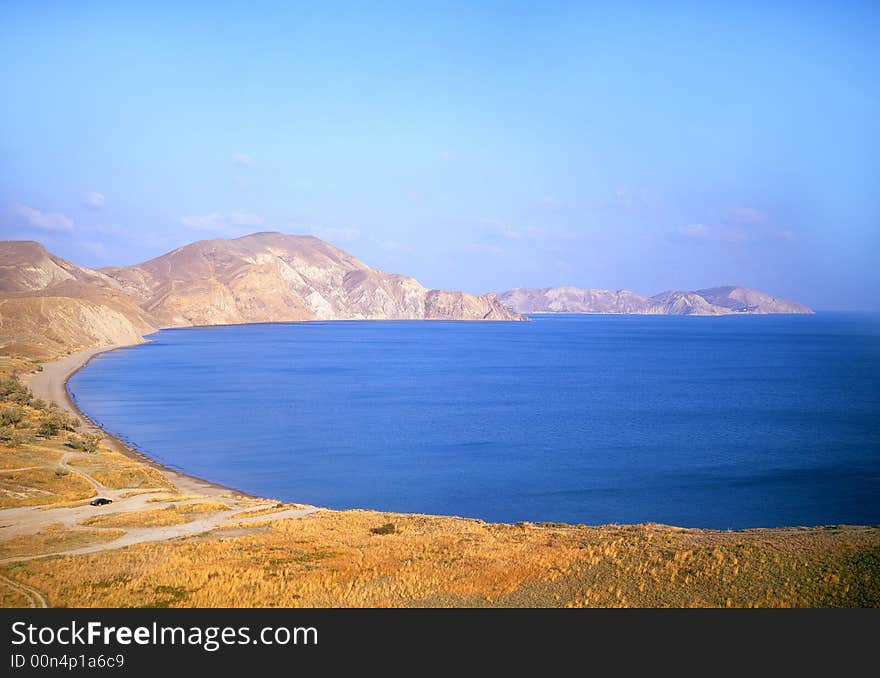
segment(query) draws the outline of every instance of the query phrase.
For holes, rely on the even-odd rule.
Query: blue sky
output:
[[[732,283],[753,286],[825,309],[880,309],[880,49],[880,4],[873,2],[703,2],[173,3],[21,2],[0,5],[0,226],[3,238],[40,240],[61,256],[92,266],[141,262],[191,240],[267,230],[316,234],[384,270],[413,274],[428,286],[484,291],[563,284],[653,292]]]

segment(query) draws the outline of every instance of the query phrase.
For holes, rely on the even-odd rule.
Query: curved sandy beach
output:
[[[29,387],[36,397],[49,402],[54,402],[81,420],[80,430],[93,432],[98,431],[105,435],[104,444],[116,451],[158,470],[184,493],[197,493],[214,496],[233,494],[244,496],[249,495],[236,489],[227,487],[168,468],[129,446],[119,439],[100,428],[75,406],[67,390],[67,382],[74,373],[83,367],[96,355],[128,346],[134,344],[123,344],[107,347],[86,349],[57,360],[42,363],[42,371],[22,376],[22,381]]]
[[[337,511],[251,498],[158,465],[109,435],[104,445],[154,467],[177,486],[171,494],[156,484],[145,486],[140,478],[105,481],[88,460],[92,456],[68,446],[57,436],[47,446],[44,467],[89,484],[74,500],[5,508],[0,513],[0,599],[9,607],[144,607],[167,606],[202,607],[417,607],[701,606],[875,606],[877,599],[875,566],[879,531],[875,527],[841,526],[723,531],[678,528],[654,524],[589,526],[558,523],[494,524],[472,519],[363,510]],[[26,380],[37,396],[54,401],[82,418],[66,392],[66,379],[95,355],[107,349],[85,350],[50,363]],[[91,507],[89,489],[113,501],[110,507]],[[32,460],[25,454],[14,462],[23,468]],[[83,417],[85,430],[98,428]]]

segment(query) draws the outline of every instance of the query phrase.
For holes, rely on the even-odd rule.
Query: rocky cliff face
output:
[[[441,290],[428,290],[411,277],[375,270],[347,253],[314,237],[261,233],[232,240],[220,239],[196,242],[139,265],[98,270],[83,268],[49,253],[36,242],[0,242],[0,351],[46,357],[73,350],[137,342],[143,335],[161,327],[330,319],[523,320],[522,316],[508,309],[493,295],[479,295]]]
[[[143,334],[154,332],[158,325],[137,303],[122,291],[114,280],[95,270],[78,266],[48,252],[37,242],[0,242],[0,352],[46,358],[82,348],[99,347],[139,342]]]
[[[80,298],[50,295],[34,297],[0,297],[0,353],[41,358],[51,358],[71,351],[87,348],[139,343],[143,341],[143,335],[155,331],[155,327],[138,320],[136,314],[129,314],[107,305]]]
[[[667,291],[651,297],[644,297],[628,290],[617,291],[568,287],[546,288],[515,288],[499,295],[500,300],[510,308],[520,313],[576,313],[609,314],[684,315],[726,315],[736,313],[765,314],[770,313],[812,313],[811,309],[799,303],[777,298],[759,291],[741,287],[720,287],[689,292],[685,291]]]
[[[412,278],[373,269],[347,253],[312,236],[294,236],[277,233],[260,233],[232,240],[218,239],[193,243],[150,261],[131,267],[102,270],[145,309],[163,323],[175,326],[320,319],[438,319],[461,320],[519,320],[520,316],[506,308],[492,295],[475,296],[467,293],[429,290]]]

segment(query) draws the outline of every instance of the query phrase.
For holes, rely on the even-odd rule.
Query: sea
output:
[[[149,343],[100,354],[69,380],[68,388],[79,409],[105,429],[166,466],[258,496],[325,507],[464,516],[497,522],[656,523],[715,529],[880,523],[880,314],[822,313],[806,316],[734,316],[712,317],[577,315],[532,315],[529,322],[357,321],[262,324],[162,330]]]

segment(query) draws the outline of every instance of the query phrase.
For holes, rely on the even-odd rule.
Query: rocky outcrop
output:
[[[523,319],[518,315],[511,317],[511,311],[501,303],[494,294],[476,296],[459,292],[453,292],[442,290],[432,290],[427,293],[425,301],[425,318],[435,320],[453,320],[461,318],[480,320],[500,320]]]
[[[517,288],[503,293],[498,297],[508,307],[520,313],[642,314],[647,315],[725,315],[737,313],[759,314],[772,313],[812,313],[811,309],[799,303],[778,298],[759,291],[741,287],[720,287],[694,291],[667,291],[651,297],[645,297],[627,290],[616,291],[563,286],[547,288]]]

